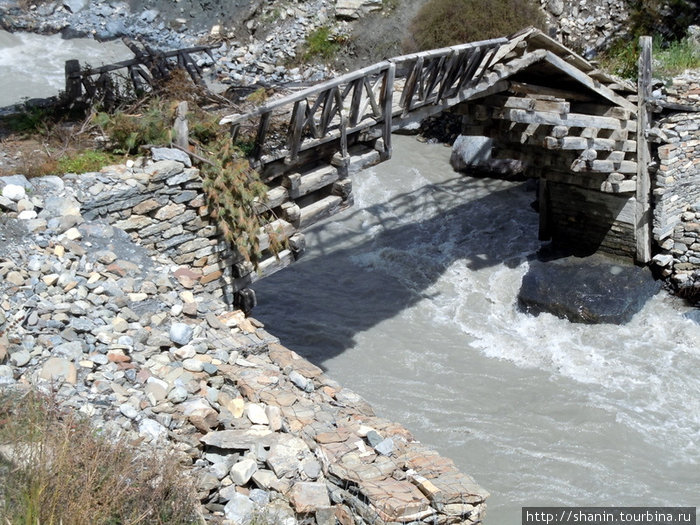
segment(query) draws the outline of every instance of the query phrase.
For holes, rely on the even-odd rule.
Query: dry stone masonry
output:
[[[153,453],[170,446],[194,475],[204,515],[209,523],[243,524],[262,516],[274,523],[360,524],[365,523],[481,523],[488,494],[451,462],[416,441],[404,427],[377,417],[362,398],[326,376],[321,370],[278,342],[259,322],[229,308],[214,277],[228,252],[220,247],[203,205],[197,171],[171,159],[110,168],[85,176],[45,177],[28,180],[21,176],[1,178],[0,223],[0,388],[53,390],[63,406],[77,410],[107,434]]]
[[[674,110],[663,111],[651,132],[650,137],[656,145],[656,169],[654,193],[654,238],[660,250],[653,261],[661,270],[663,276],[670,278],[674,287],[682,291],[700,288],[700,74],[690,72],[673,80],[662,100],[673,105]]]

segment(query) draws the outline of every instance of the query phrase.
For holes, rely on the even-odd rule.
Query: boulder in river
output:
[[[627,323],[661,287],[660,283],[654,279],[649,269],[619,262],[599,254],[595,254],[587,257],[577,257],[571,256],[550,260],[531,260],[528,273],[524,276],[518,298],[520,308],[529,313],[536,315],[544,311],[575,322],[593,324],[605,323],[620,324]]]

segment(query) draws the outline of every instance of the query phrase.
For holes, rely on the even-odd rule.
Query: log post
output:
[[[174,141],[177,146],[185,150],[188,150],[189,144],[189,136],[187,116],[188,106],[187,101],[182,101],[178,104],[177,113],[174,125]]]
[[[70,101],[74,101],[82,97],[81,68],[78,60],[73,59],[65,61],[65,91],[66,95]]]
[[[393,88],[396,64],[392,62],[384,75],[382,90],[382,100],[381,100],[384,122],[383,132],[384,150],[382,156],[384,160],[389,159],[392,154],[391,134],[392,130],[393,106]]]
[[[651,97],[652,61],[651,53],[652,45],[652,38],[648,36],[641,36],[639,42],[640,52],[638,66],[637,148],[637,170],[636,193],[635,222],[636,257],[638,263],[648,263],[651,258],[652,217],[651,200],[651,187],[648,169],[650,154],[646,133],[649,127],[650,113],[648,101]]]

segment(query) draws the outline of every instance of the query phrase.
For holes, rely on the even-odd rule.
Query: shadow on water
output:
[[[270,326],[274,334],[286,344],[318,365],[354,346],[356,335],[416,304],[419,300],[435,298],[440,293],[430,289],[455,261],[461,261],[472,271],[504,264],[514,269],[537,249],[537,214],[528,206],[534,198],[526,183],[509,183],[501,180],[466,177],[455,174],[453,178],[399,194],[389,200],[362,208],[352,208],[306,231],[308,251],[305,257],[290,267],[255,284],[258,304],[252,315]]]

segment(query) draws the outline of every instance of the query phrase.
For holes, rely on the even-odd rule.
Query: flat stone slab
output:
[[[608,323],[617,324],[627,323],[661,287],[661,283],[654,279],[649,269],[619,262],[598,254],[581,258],[572,256],[546,261],[537,260],[530,262],[529,272],[524,276],[518,298],[520,308],[525,311],[534,315],[547,312],[574,322],[590,324]]]

